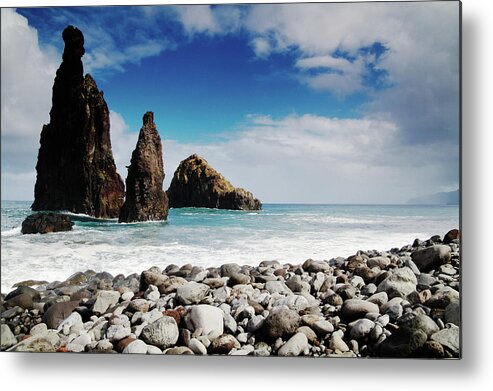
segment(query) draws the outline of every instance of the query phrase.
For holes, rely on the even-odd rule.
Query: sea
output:
[[[327,260],[340,256],[347,257],[361,250],[388,250],[410,244],[417,238],[424,240],[436,234],[443,235],[451,229],[459,227],[459,207],[455,205],[440,206],[406,205],[355,205],[265,204],[262,211],[237,211],[196,208],[171,209],[167,222],[154,222],[119,224],[116,219],[103,220],[69,213],[75,224],[72,231],[48,234],[21,235],[21,223],[31,212],[29,201],[1,201],[1,292],[10,292],[14,283],[25,280],[63,281],[74,273],[90,269],[118,274],[140,273],[153,265],[163,269],[170,264],[182,265],[188,263],[204,267],[217,266],[231,262],[242,264],[256,265],[265,260],[277,260],[282,263],[300,263],[308,259]]]

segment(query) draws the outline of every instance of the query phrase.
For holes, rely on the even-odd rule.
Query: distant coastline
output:
[[[412,199],[408,200],[407,204],[422,205],[459,205],[460,199],[459,188],[458,190],[447,192],[442,192],[420,196]]]

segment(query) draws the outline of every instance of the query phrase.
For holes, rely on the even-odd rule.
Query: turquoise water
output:
[[[229,211],[200,208],[170,209],[168,222],[152,222],[128,224],[118,224],[116,220],[98,220],[80,215],[71,215],[75,223],[73,231],[46,235],[22,235],[19,230],[23,219],[30,214],[30,202],[12,201],[1,201],[1,281],[2,291],[8,290],[13,283],[26,279],[63,280],[75,272],[90,269],[98,271],[108,271],[114,274],[140,272],[154,265],[162,268],[171,263],[179,265],[189,263],[208,267],[230,262],[255,265],[264,260],[298,263],[308,258],[327,259],[338,256],[348,256],[359,250],[379,249],[385,250],[411,243],[416,238],[426,239],[435,234],[444,235],[448,230],[459,227],[459,206],[365,205],[326,205],[266,204],[260,212]]]

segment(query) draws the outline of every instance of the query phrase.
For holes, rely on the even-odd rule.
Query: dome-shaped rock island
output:
[[[237,210],[260,210],[262,206],[261,202],[250,192],[241,188],[236,188],[218,172],[203,158],[194,154],[181,162],[175,172],[168,191],[169,204],[171,208],[192,207],[200,207]]]

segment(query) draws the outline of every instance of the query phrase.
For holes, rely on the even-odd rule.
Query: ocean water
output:
[[[217,210],[201,208],[170,209],[168,222],[153,222],[126,224],[118,224],[116,220],[98,220],[85,216],[70,214],[75,223],[73,231],[43,235],[22,235],[20,226],[24,218],[31,213],[29,209],[31,202],[19,201],[1,201],[1,292],[7,292],[15,282],[30,279],[53,281],[65,279],[75,272],[90,269],[118,274],[138,273],[154,265],[163,268],[172,263],[179,265],[189,263],[206,267],[217,266],[228,262],[255,265],[264,260],[277,260],[281,262],[300,263],[309,258],[326,260],[339,256],[349,256],[360,250],[386,250],[412,243],[415,238],[426,239],[435,234],[444,235],[448,230],[459,227],[459,206],[365,205],[329,205],[265,204],[263,210],[257,212]]]

